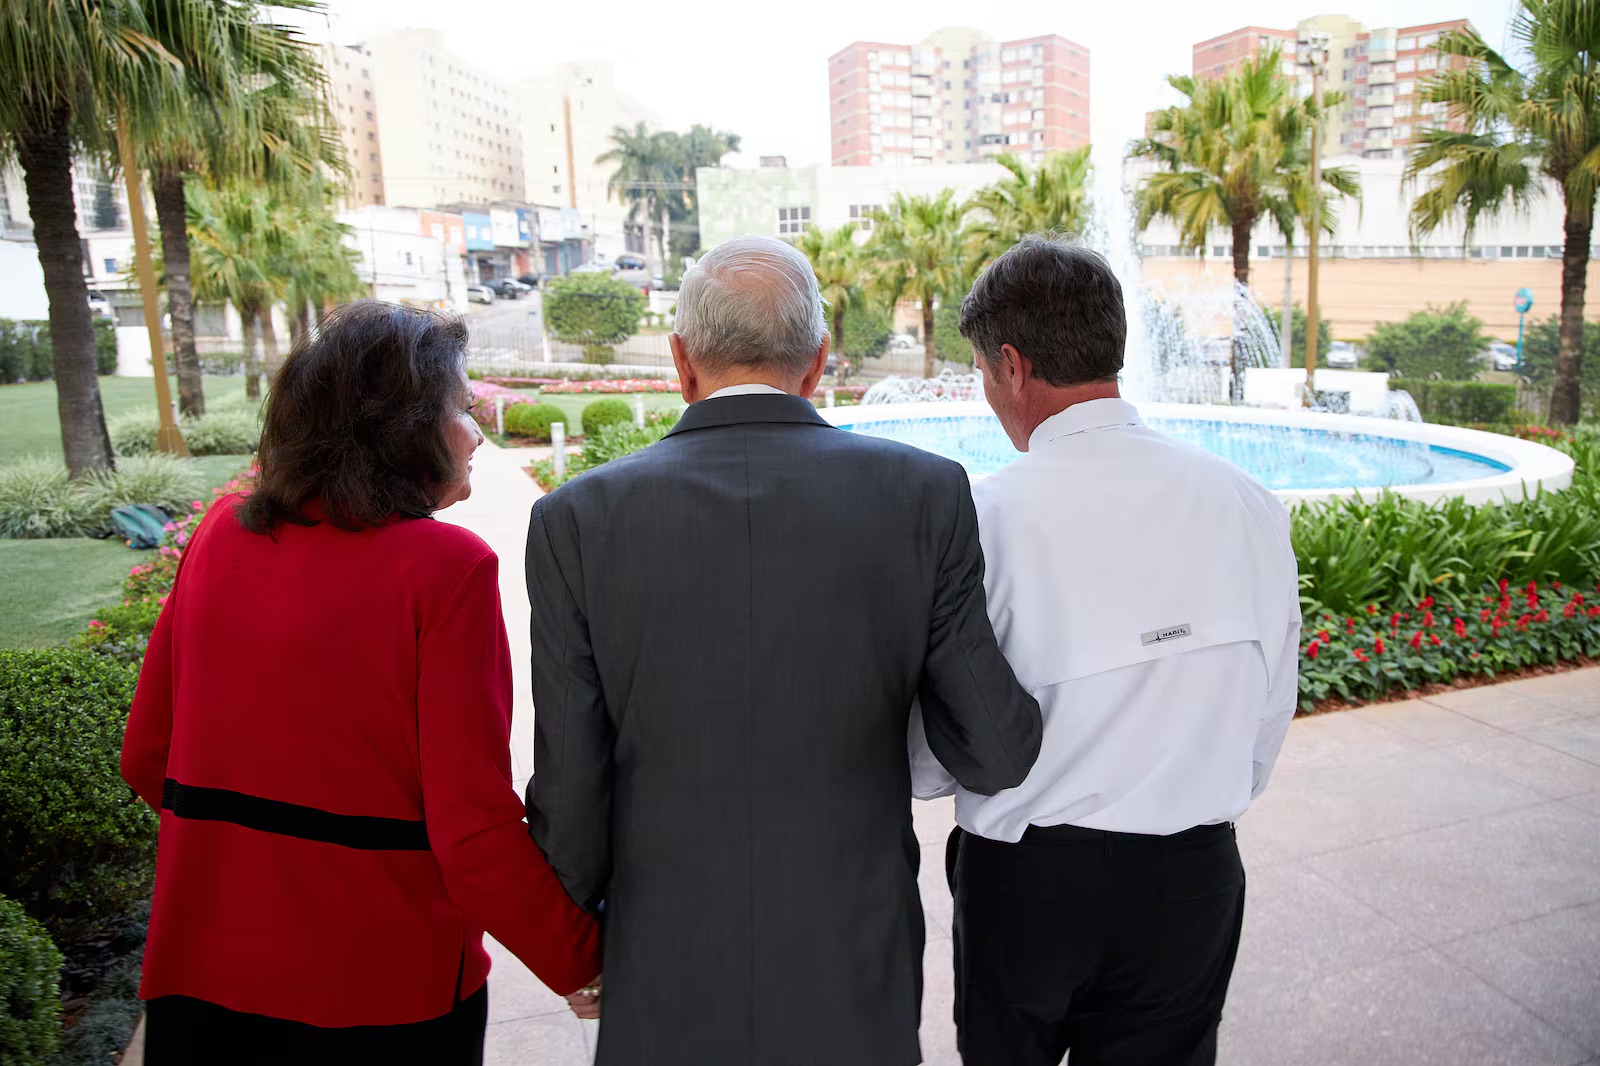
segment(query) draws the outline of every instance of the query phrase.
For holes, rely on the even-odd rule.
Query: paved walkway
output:
[[[1489,1064],[1512,1066],[1600,1066],[1600,668],[1296,721],[1291,728],[1273,782],[1239,827],[1250,882],[1244,937],[1223,1027],[1220,1061],[1228,1066],[1395,1066]],[[532,710],[527,678],[527,602],[520,572],[527,511],[539,491],[519,469],[527,455],[486,446],[479,452],[474,497],[440,515],[483,535],[502,557],[502,588],[518,685],[513,753],[519,788],[532,766]],[[579,1022],[514,959],[496,948],[486,1059],[489,1066],[587,1066],[597,1024]],[[928,931],[923,1046],[929,1066],[955,1066],[949,939],[950,900],[942,879],[942,846],[953,820],[949,801],[916,806]]]

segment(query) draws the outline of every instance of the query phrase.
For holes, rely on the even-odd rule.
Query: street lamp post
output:
[[[1322,212],[1321,207],[1321,129],[1323,121],[1321,83],[1327,60],[1330,34],[1318,32],[1309,34],[1297,44],[1298,62],[1311,68],[1311,101],[1315,110],[1311,131],[1311,165],[1307,223],[1308,239],[1308,280],[1304,403],[1308,407],[1315,403],[1315,375],[1318,353],[1319,327],[1319,250]]]
[[[1524,362],[1523,348],[1524,344],[1524,322],[1526,313],[1532,309],[1533,303],[1533,295],[1530,289],[1525,287],[1519,289],[1515,295],[1514,308],[1518,313],[1519,319],[1516,372],[1520,374],[1523,370]]]

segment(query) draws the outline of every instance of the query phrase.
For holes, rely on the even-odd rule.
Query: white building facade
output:
[[[427,233],[420,211],[403,208],[371,206],[339,213],[338,220],[354,230],[345,237],[345,244],[360,255],[356,273],[372,298],[442,310],[463,311],[466,307],[466,280],[461,256],[450,248],[448,241]]]

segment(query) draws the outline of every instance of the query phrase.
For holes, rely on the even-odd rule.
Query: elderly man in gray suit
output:
[[[659,444],[581,475],[533,506],[527,549],[536,715],[536,785],[530,785],[529,827],[575,901],[604,913],[605,980],[599,1066],[910,1066],[918,1062],[923,934],[906,740],[910,708],[919,699],[931,749],[965,788],[987,795],[1022,782],[1040,750],[1041,714],[1000,653],[985,610],[982,556],[969,482],[960,466],[929,453],[829,426],[809,403],[830,349],[816,280],[805,256],[776,239],[744,237],[719,245],[684,276],[672,349],[688,411]]]

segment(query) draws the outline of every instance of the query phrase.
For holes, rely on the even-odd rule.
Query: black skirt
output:
[[[409,1024],[330,1028],[230,1010],[205,1001],[183,996],[162,997],[147,1002],[144,1060],[147,1066],[305,1066],[309,1064],[412,1063],[434,1066],[482,1066],[488,1001],[486,985],[441,1017]]]

